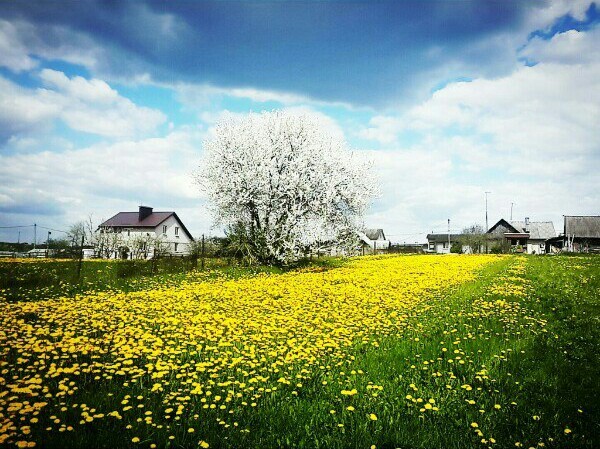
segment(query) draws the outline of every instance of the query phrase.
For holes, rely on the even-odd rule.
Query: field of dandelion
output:
[[[374,256],[282,273],[220,271],[172,273],[101,286],[101,280],[77,291],[67,282],[27,298],[21,283],[18,294],[4,286],[0,300],[0,447],[279,447],[334,448],[595,447],[599,446],[600,257],[529,257],[480,255],[476,256]],[[19,267],[19,277],[41,268],[35,264]]]

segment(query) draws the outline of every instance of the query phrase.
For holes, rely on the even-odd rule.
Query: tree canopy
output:
[[[207,195],[216,224],[225,226],[230,232],[242,233],[254,256],[262,262],[284,264],[295,261],[312,251],[328,248],[346,249],[355,242],[356,230],[360,227],[363,214],[377,191],[370,164],[354,152],[350,151],[344,140],[328,132],[319,122],[317,118],[307,114],[300,115],[282,111],[251,113],[243,118],[229,117],[217,124],[213,137],[204,143],[205,156],[194,178]]]

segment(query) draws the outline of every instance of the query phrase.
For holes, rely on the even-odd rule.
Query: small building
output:
[[[154,212],[152,207],[139,206],[139,210],[135,212],[120,212],[98,226],[99,235],[96,253],[99,257],[108,258],[133,259],[148,259],[158,255],[170,255],[181,256],[189,254],[190,246],[194,239],[175,212]]]
[[[35,248],[28,251],[27,252],[27,257],[38,258],[44,258],[51,257],[55,256],[56,252],[54,249],[39,248]]]
[[[430,253],[445,254],[449,254],[453,245],[461,244],[461,240],[462,234],[432,234],[427,234],[427,240],[428,242],[426,252]],[[464,248],[462,252],[468,252]]]
[[[383,229],[373,229],[367,228],[358,233],[361,245],[361,249],[363,254],[368,253],[374,253],[386,251],[390,248],[391,243],[385,236]]]
[[[564,216],[563,248],[565,251],[582,252],[600,252],[600,216]]]
[[[508,221],[502,218],[487,231],[490,242],[490,246],[499,246],[507,249],[512,252],[517,252],[531,254],[544,254],[550,251],[550,240],[554,238],[557,234],[552,222],[531,222],[528,217],[523,221]]]

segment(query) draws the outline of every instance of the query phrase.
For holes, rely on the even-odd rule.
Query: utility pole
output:
[[[451,248],[450,235],[450,220],[448,217],[448,252],[450,253]]]
[[[46,258],[50,257],[49,256],[49,241],[51,233],[51,231],[48,231],[47,237],[46,252]]]
[[[511,223],[513,219],[513,207],[515,203],[511,202],[510,217],[510,218]]]
[[[488,194],[492,193],[488,191],[486,191],[485,194],[485,211],[486,229],[486,233],[487,233],[489,229],[488,218]],[[488,252],[488,239],[486,235],[486,255]]]
[[[205,267],[205,259],[204,261],[205,255],[205,236],[206,235],[202,234],[201,251],[201,270],[203,271]]]
[[[34,223],[34,249],[36,249],[37,237],[37,224]]]
[[[77,276],[78,279],[80,279],[82,264],[82,262],[84,254],[84,245],[85,235],[82,235],[81,242],[81,246],[78,257]]]
[[[17,245],[20,245],[20,236],[21,232],[19,228],[18,233],[18,240]]]

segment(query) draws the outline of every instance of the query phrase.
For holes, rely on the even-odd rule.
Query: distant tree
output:
[[[205,158],[195,176],[197,182],[208,197],[216,223],[224,226],[243,257],[252,258],[264,263],[287,264],[295,261],[317,248],[320,242],[328,242],[333,246],[346,246],[349,240],[339,237],[353,234],[360,227],[363,214],[377,190],[371,171],[371,166],[349,150],[344,140],[328,133],[314,116],[275,111],[249,115],[241,119],[228,118],[218,124],[213,138],[204,144]]]
[[[247,229],[244,224],[239,222],[228,227],[226,231],[226,237],[224,241],[223,250],[227,257],[236,259],[240,262],[250,265],[256,261],[250,236]]]
[[[113,232],[109,230],[99,230],[94,233],[94,241],[95,251],[99,258],[104,258],[119,257],[120,250],[124,247],[124,241],[121,233]]]
[[[482,249],[485,245],[487,235],[484,229],[480,224],[474,224],[470,226],[463,229],[461,237],[460,242],[462,246],[468,246],[473,253],[480,253]]]
[[[87,229],[85,221],[80,221],[70,225],[67,236],[68,240],[70,241],[72,246],[76,246],[81,245],[82,237],[84,240],[84,244],[89,241],[89,237],[87,233]]]
[[[148,242],[148,248],[151,248],[152,252],[151,256],[159,258],[164,256],[170,253],[170,243],[165,240],[161,235],[157,236],[151,236]]]

